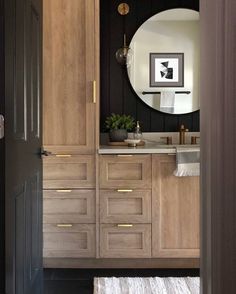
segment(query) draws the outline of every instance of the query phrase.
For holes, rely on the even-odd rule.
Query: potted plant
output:
[[[132,116],[123,114],[123,115],[116,114],[112,113],[111,116],[107,117],[105,122],[106,126],[106,127],[109,131],[109,137],[111,142],[121,142],[128,138],[128,131],[132,130],[135,124],[134,118]]]

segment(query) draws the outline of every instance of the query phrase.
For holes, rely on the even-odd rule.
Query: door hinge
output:
[[[4,116],[2,115],[0,115],[0,139],[4,138],[4,128],[5,130],[4,121]]]

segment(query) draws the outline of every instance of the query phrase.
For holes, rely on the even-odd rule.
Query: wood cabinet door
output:
[[[147,190],[136,190],[128,192],[124,192],[118,189],[119,190],[100,190],[100,223],[117,223],[121,222],[126,223],[151,223],[151,191]]]
[[[65,189],[88,188],[95,188],[95,157],[92,155],[79,155],[61,156],[48,156],[43,159],[43,175],[44,173],[43,181],[43,185],[44,189]]]
[[[100,188],[105,189],[119,188],[124,189],[151,189],[151,155],[100,155]]]
[[[152,170],[153,191],[152,192],[152,241],[153,257],[183,258],[192,257],[199,257],[199,253],[200,207],[199,177],[176,177],[172,175],[176,167],[176,157],[168,155],[153,155]]]
[[[43,190],[43,213],[44,211],[43,219],[44,223],[86,223],[95,223],[95,190],[67,190],[64,189],[60,190]]]
[[[119,224],[115,225],[111,224],[101,224],[100,227],[100,257],[105,258],[146,258],[151,257],[151,225],[145,224]]]
[[[95,225],[89,224],[90,225],[82,224],[67,224],[64,223],[60,224],[44,224],[44,238],[43,255],[45,259],[50,257],[57,258],[78,258],[95,257]]]
[[[57,153],[66,152],[82,154],[87,153],[93,153],[95,148],[95,99],[94,95],[98,93],[98,90],[94,88],[93,80],[97,80],[98,76],[97,62],[98,58],[98,39],[95,35],[95,30],[98,26],[97,6],[98,0],[44,0],[43,21],[44,42],[43,51],[43,86],[43,94],[44,98],[43,109],[43,127],[44,131],[43,144],[45,149]]]

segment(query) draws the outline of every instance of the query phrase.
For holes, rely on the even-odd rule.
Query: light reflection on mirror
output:
[[[200,53],[199,38],[199,12],[188,9],[173,9],[164,11],[153,16],[140,26],[131,40],[130,46],[133,51],[132,60],[128,61],[127,69],[130,82],[134,90],[137,94],[146,104],[155,109],[162,112],[174,114],[179,114],[190,113],[199,109],[199,57]],[[171,62],[176,58],[178,53],[183,53],[183,82],[177,83],[171,80],[173,70],[178,70],[180,80],[181,73],[180,68],[182,63],[179,59],[176,68],[169,65],[175,63]],[[157,78],[156,67],[159,62],[164,70],[161,76]],[[150,53],[155,53],[155,61],[151,61],[150,57]],[[165,74],[168,69],[171,73],[169,76]],[[153,93],[143,95],[143,92]],[[162,62],[164,62],[164,68]]]

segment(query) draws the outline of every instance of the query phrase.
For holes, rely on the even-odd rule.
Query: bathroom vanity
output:
[[[96,189],[95,189],[95,179],[92,175],[94,168],[94,160],[85,156],[72,155],[58,159],[53,157],[45,158],[45,173],[44,214],[44,248],[45,266],[52,267],[89,267],[93,266],[108,267],[131,267],[135,265],[139,267],[198,267],[199,249],[199,177],[176,177],[172,174],[176,167],[175,150],[173,146],[147,144],[146,146],[135,148],[102,146],[98,151],[97,158],[99,168]],[[54,171],[53,178],[50,172],[50,163]],[[47,180],[50,174],[51,179]],[[86,170],[86,175],[82,172]]]
[[[178,178],[173,175],[176,165],[176,147],[147,141],[145,146],[136,148],[100,146],[100,114],[104,105],[100,105],[99,74],[100,70],[99,47],[99,0],[64,1],[60,6],[58,1],[44,0],[44,98],[43,121],[44,134],[43,143],[44,147],[43,170],[43,250],[45,267],[84,268],[194,268],[199,267],[199,177],[188,177]],[[160,94],[156,100],[154,94],[142,94],[140,98],[150,106],[155,100],[160,107]],[[193,106],[190,110],[195,111],[198,106],[198,101],[187,99]],[[193,88],[187,88],[184,92],[191,92],[191,99],[196,96]],[[136,77],[131,67],[129,71],[130,77]],[[167,18],[176,17],[171,12]],[[189,61],[187,52],[184,60]],[[195,12],[189,16],[196,18]],[[160,113],[153,109],[153,113]],[[197,76],[195,70],[193,76]],[[165,137],[169,133],[163,133]],[[180,112],[176,109],[175,114]]]

